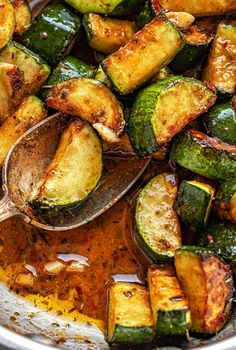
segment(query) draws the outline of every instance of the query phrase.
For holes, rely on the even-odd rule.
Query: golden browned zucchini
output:
[[[4,48],[12,38],[14,32],[15,26],[15,18],[13,6],[9,0],[0,0],[0,50]]]
[[[23,72],[19,68],[18,66],[12,64],[4,63],[0,62],[0,102],[1,100],[0,107],[0,120],[4,120],[7,117],[16,109],[19,104],[21,99],[25,93],[25,89],[24,82],[25,84],[24,76]]]
[[[74,116],[78,116],[90,122],[103,138],[108,141],[113,142],[118,140],[118,136],[122,133],[124,126],[124,122],[123,113],[120,104],[110,90],[102,83],[96,80],[88,78],[74,78],[58,84],[49,90],[47,101],[48,106],[49,106],[60,111]]]
[[[13,0],[12,3],[14,10],[16,26],[15,27],[15,33],[20,36],[22,36],[29,26],[31,22],[31,14],[28,2],[25,0]]]
[[[34,125],[43,119],[46,115],[46,111],[43,104],[40,99],[35,96],[28,96],[23,98],[16,112],[6,118],[0,128],[0,168],[10,148],[17,139],[25,132]]]
[[[234,288],[233,287],[233,283],[232,274],[230,270],[230,266],[222,261],[218,256],[204,248],[190,246],[186,246],[177,250],[175,256],[175,266],[177,274],[185,294],[188,299],[191,314],[192,322],[191,330],[194,331],[204,333],[215,333],[221,330],[229,316]]]
[[[166,17],[178,28],[182,30],[186,30],[191,26],[195,19],[190,13],[184,12],[169,12],[165,13]]]
[[[197,17],[206,16],[219,15],[228,13],[228,12],[236,10],[236,4],[235,0],[158,0],[158,3],[165,9],[171,11],[184,11],[189,13]]]
[[[125,45],[131,38],[135,32],[136,27],[134,22],[126,20],[115,19],[101,16],[97,14],[90,13],[84,15],[83,23],[84,25],[89,43],[90,46],[96,50],[102,52],[109,54],[113,52],[118,50],[120,47]]]

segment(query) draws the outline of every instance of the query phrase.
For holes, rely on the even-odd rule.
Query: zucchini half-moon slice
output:
[[[15,18],[13,6],[9,0],[0,0],[0,50],[4,48],[10,40],[11,40],[14,33],[15,25]]]
[[[60,209],[74,207],[83,200],[94,190],[97,185],[102,173],[102,149],[99,139],[91,126],[80,120],[75,120],[69,124],[67,128],[63,133],[60,140],[59,145],[52,161],[47,168],[43,176],[36,184],[29,202],[32,207],[42,209],[51,209],[55,210]]]
[[[92,123],[92,125],[106,141],[114,142],[118,140],[118,136],[122,133],[125,124],[122,109],[116,98],[110,90],[102,83],[96,80],[88,78],[74,78],[61,83],[54,86],[49,92],[47,100],[47,105],[50,107],[60,111],[74,116],[78,116]]]

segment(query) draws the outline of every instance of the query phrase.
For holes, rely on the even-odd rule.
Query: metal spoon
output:
[[[141,175],[149,164],[150,159],[137,159],[133,153],[104,153],[104,171],[98,188],[83,202],[77,207],[63,211],[59,215],[52,212],[46,213],[47,218],[35,213],[29,206],[27,201],[32,191],[33,186],[43,174],[46,168],[51,161],[57,148],[58,143],[63,129],[70,120],[70,117],[58,113],[39,123],[24,134],[11,148],[5,160],[2,171],[2,179],[4,196],[0,202],[0,221],[16,215],[20,216],[27,222],[42,229],[53,230],[68,230],[82,225],[92,220],[103,213],[113,205],[125,194]]]

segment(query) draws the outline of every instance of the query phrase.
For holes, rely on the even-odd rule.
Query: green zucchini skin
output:
[[[176,214],[172,207],[177,194],[177,179],[175,175],[176,174],[164,173],[153,178],[141,191],[136,201],[135,216],[135,238],[139,246],[149,258],[152,262],[165,261],[169,261],[173,259],[175,250],[181,246],[181,238],[179,222]],[[171,230],[167,229],[171,226]]]
[[[96,73],[94,79],[95,79],[101,82],[107,86],[107,87],[111,88],[111,84],[108,78],[102,68],[101,64],[100,63],[96,71]]]
[[[144,5],[136,17],[135,21],[138,29],[141,29],[155,17],[156,16],[153,16],[150,10],[149,5],[149,1],[150,0],[146,1]]]
[[[188,313],[189,315],[189,311],[190,310],[187,309],[183,310],[179,310],[163,311],[159,310],[157,318],[158,318],[158,334],[162,335],[166,335],[166,336],[171,334],[178,335],[182,335],[186,334],[186,330],[190,327],[190,324],[186,324],[186,320]]]
[[[173,77],[169,77],[151,85],[141,91],[136,98],[132,108],[131,114],[128,121],[127,131],[133,148],[138,157],[143,157],[159,150],[162,145],[159,139],[159,137],[165,129],[168,134],[168,138],[166,138],[165,144],[172,139],[176,133],[178,133],[184,126],[206,110],[215,102],[215,95],[202,83],[195,79],[185,77],[175,76]],[[168,120],[171,120],[172,116],[167,116],[167,122],[162,127],[159,131],[159,135],[157,135],[158,131],[154,132],[154,124],[157,120],[158,117],[155,117],[155,111],[157,110],[157,106],[161,109],[159,101],[164,94],[169,92],[171,88],[178,90],[180,95],[182,92],[178,89],[178,85],[183,83],[186,83],[189,87],[192,83],[192,87],[196,86],[196,89],[199,89],[204,97],[204,102],[202,96],[202,101],[198,103],[200,109],[195,113],[197,114],[189,115],[187,119],[186,112],[170,125],[169,125]],[[175,97],[173,92],[173,99],[176,98],[176,103],[179,103],[180,96]],[[196,94],[196,100],[198,95]]]
[[[25,46],[37,53],[49,63],[54,66],[60,61],[68,47],[70,46],[78,33],[80,29],[81,23],[80,17],[70,9],[62,4],[58,3],[49,6],[38,16],[25,33],[22,38],[22,41]]]
[[[182,166],[198,174],[211,179],[220,179],[225,180],[231,177],[236,177],[236,147],[224,143],[195,130],[186,130],[177,136],[172,146],[170,155],[171,159],[175,161]]]
[[[201,227],[206,225],[208,218],[213,197],[214,193],[214,188],[208,185],[207,186],[203,183],[196,181],[189,181],[183,180],[179,188],[178,195],[173,207],[176,212],[181,216],[181,218],[193,224]]]
[[[214,203],[214,207],[216,212],[221,219],[229,220],[235,224],[236,224],[236,178],[232,178],[222,183],[216,195]]]
[[[119,343],[138,344],[142,344],[149,343],[153,340],[154,332],[152,328],[150,327],[126,327],[122,326],[118,326],[117,325],[114,333],[114,337],[112,341],[114,343]]]
[[[209,46],[213,39],[209,34],[201,32],[197,27],[193,25],[189,29],[185,34],[186,43],[182,50],[181,50],[169,64],[170,69],[175,72],[180,73],[190,69],[194,67],[204,56],[207,53]],[[201,40],[197,37],[203,35]],[[194,38],[194,31],[196,34],[196,38]]]
[[[50,88],[51,88],[57,84],[70,79],[73,78],[78,78],[83,77],[92,78],[94,75],[94,68],[89,64],[81,60],[80,60],[73,56],[68,56],[63,59],[53,71],[49,77],[46,83],[42,88],[42,93],[44,98],[46,98],[46,94]]]
[[[207,248],[213,251],[221,257],[232,263],[236,263],[236,225],[229,222],[214,220],[209,223],[206,229],[202,235],[200,240],[199,245]]]
[[[202,120],[207,132],[210,136],[219,138],[221,140],[230,144],[235,145],[236,143],[236,114],[235,109],[230,102],[221,102],[212,107],[204,116],[203,114]]]
[[[135,13],[141,7],[144,2],[144,0],[122,0],[115,8],[111,13],[110,15],[115,16],[126,16]]]

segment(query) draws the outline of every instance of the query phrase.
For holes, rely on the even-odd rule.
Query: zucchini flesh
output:
[[[73,56],[68,56],[63,59],[53,71],[46,82],[42,89],[46,89],[51,88],[55,85],[64,81],[74,78],[85,77],[92,78],[94,74],[94,70],[92,66],[84,61],[80,60]]]
[[[151,266],[148,271],[148,282],[150,294],[150,298],[154,321],[154,324],[158,335],[170,335],[168,334],[178,335],[185,334],[191,325],[191,317],[187,301],[184,295],[174,271],[174,269],[170,266]]]
[[[134,150],[137,155],[141,157],[156,151],[161,146],[167,143],[190,122],[209,108],[216,100],[214,93],[198,80],[186,77],[174,76],[163,80],[151,85],[140,92],[133,105],[130,117],[128,121],[128,133]]]
[[[25,84],[24,76],[23,72],[20,70],[18,66],[11,64],[0,62],[0,102],[1,100],[0,109],[0,120],[4,120],[7,117],[16,109],[25,93],[25,87],[24,82]]]
[[[179,52],[169,65],[170,68],[176,72],[182,72],[192,68],[202,59],[207,51],[210,44],[213,38],[210,34],[199,29],[196,25],[193,25],[184,33],[185,37],[186,43],[182,50]]]
[[[165,15],[176,27],[182,30],[186,30],[191,26],[195,19],[192,15],[186,12],[167,12]]]
[[[47,62],[52,65],[56,65],[62,58],[67,50],[68,51],[80,29],[81,21],[78,15],[70,9],[60,3],[56,3],[48,6],[42,12],[33,22],[32,24],[22,37],[22,41],[24,45],[34,52],[40,55]]]
[[[143,0],[98,0],[94,1],[80,0],[66,0],[67,3],[82,13],[90,13],[88,12],[103,14],[109,14],[117,16],[121,16],[131,14],[143,3]]]
[[[194,130],[186,130],[177,137],[172,146],[170,158],[182,166],[198,174],[211,179],[220,179],[225,180],[231,177],[236,177],[236,146],[230,145],[219,140],[210,137],[201,132]]]
[[[202,78],[209,84],[217,89],[221,94],[226,95],[230,95],[235,92],[236,80],[236,21],[229,21],[227,22],[221,22],[218,26],[215,38],[214,39],[208,59]]]
[[[108,87],[111,88],[111,84],[108,78],[104,72],[100,63],[96,71],[96,73],[94,78],[99,81],[103,83]]]
[[[202,120],[207,132],[210,136],[215,137],[227,143],[234,145],[236,144],[236,114],[235,109],[230,102],[223,102],[215,105],[203,116]]]
[[[36,94],[47,79],[50,73],[50,68],[43,59],[42,59],[37,55],[23,46],[15,42],[11,42],[0,54],[0,62],[5,62],[17,65],[23,71],[25,80],[25,86],[26,92],[30,94],[32,93]]]
[[[115,19],[107,17],[103,17],[97,14],[90,13],[84,15],[83,22],[87,36],[89,44],[91,47],[100,52],[108,54],[112,53],[117,50],[128,42],[134,34],[136,29],[134,22],[126,20]]]
[[[177,194],[177,180],[175,174],[164,173],[153,178],[142,190],[137,198],[135,214],[135,222],[136,226],[135,235],[137,241],[140,247],[144,252],[152,261],[156,262],[159,260],[168,260],[174,257],[175,250],[181,246],[181,236],[179,223],[177,215],[172,207]]]
[[[184,11],[189,13],[197,17],[211,16],[224,14],[230,12],[236,10],[236,5],[235,0],[180,0],[182,1],[176,0],[158,0],[159,5],[160,5],[165,9],[171,11]]]
[[[211,333],[217,333],[224,325],[228,318],[232,302],[233,290],[234,292],[232,275],[229,265],[225,263],[217,256],[213,253],[203,248],[197,247],[186,246],[176,251],[175,258],[175,265],[176,271],[184,292],[188,299],[192,322],[191,330],[196,332],[213,334]]]
[[[110,90],[102,83],[93,79],[85,78],[74,78],[58,84],[51,89],[50,89],[47,100],[47,105],[60,111],[74,116],[78,116],[91,122],[94,128],[100,133],[103,138],[112,142],[117,141],[119,136],[123,130],[124,124],[123,112],[117,100]]]
[[[208,225],[201,238],[199,243],[200,245],[208,248],[213,251],[220,256],[230,262],[234,264],[236,263],[236,225],[229,222],[221,221],[214,220]]]
[[[14,10],[16,26],[15,29],[15,33],[20,36],[22,36],[25,32],[29,26],[31,22],[31,13],[29,5],[27,1],[25,0],[13,0],[12,3]]]
[[[10,148],[18,138],[26,132],[30,128],[46,117],[46,111],[42,102],[35,96],[25,96],[21,102],[17,110],[11,115],[6,118],[3,122],[0,128],[0,138],[1,142],[0,147],[0,167],[2,167],[3,162]]]
[[[132,283],[126,283],[118,282],[112,284],[109,291],[108,324],[108,341],[116,343],[131,343],[135,344],[152,342],[154,336],[153,322],[149,299],[149,294],[145,287],[143,286]]]
[[[102,173],[102,148],[99,140],[92,128],[87,124],[80,120],[72,121],[62,135],[57,149],[52,161],[47,168],[43,176],[35,185],[33,189],[32,195],[29,201],[32,207],[43,209],[51,209],[55,210],[73,207],[83,200],[94,190],[97,185]]]
[[[213,198],[215,191],[212,186],[202,182],[193,180],[194,181],[186,181],[184,180],[179,187],[178,196],[174,204],[174,210],[185,220],[195,225],[201,226],[205,226],[208,220],[209,215]]]
[[[236,178],[232,178],[222,183],[216,195],[216,197],[214,203],[214,207],[218,215],[221,219],[225,219],[230,221],[236,224]]]
[[[13,6],[9,0],[1,0],[0,3],[0,7],[1,11],[0,16],[0,50],[2,50],[8,43],[11,40],[14,33],[15,27],[15,18]]]
[[[126,94],[130,93],[146,82],[162,68],[168,64],[182,47],[183,43],[183,38],[181,34],[162,13],[150,23],[145,26],[141,31],[137,32],[127,44],[116,52],[111,55],[102,62],[102,66],[105,72],[114,86],[119,92],[121,94]],[[165,50],[161,49],[165,46]]]

